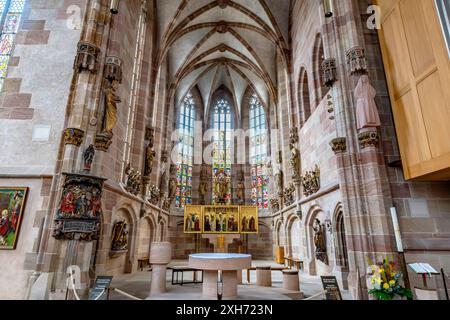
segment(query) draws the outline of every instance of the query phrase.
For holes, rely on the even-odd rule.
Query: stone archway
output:
[[[341,282],[344,289],[348,289],[348,284],[349,266],[347,246],[345,226],[343,210],[341,205],[339,204],[336,208],[333,215],[333,237],[335,249],[335,260],[336,262],[335,273],[337,277]]]
[[[303,259],[304,255],[303,234],[302,226],[301,221],[297,216],[293,215],[289,219],[287,225],[286,231],[287,249],[286,253],[290,256],[296,259]]]
[[[155,226],[153,221],[149,217],[145,217],[141,219],[139,230],[139,242],[137,250],[137,257],[142,258],[149,257],[150,250],[152,242],[154,242],[155,238]]]

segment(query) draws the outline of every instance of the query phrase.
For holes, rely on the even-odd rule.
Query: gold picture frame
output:
[[[258,207],[254,206],[240,206],[240,223],[239,221],[240,229],[240,233],[243,234],[257,234],[259,231]]]
[[[17,245],[22,220],[29,191],[29,187],[0,187],[0,250],[15,250]]]
[[[185,206],[184,217],[184,224],[183,222],[184,233],[191,234],[201,234],[203,229],[203,206],[199,205],[187,205]]]

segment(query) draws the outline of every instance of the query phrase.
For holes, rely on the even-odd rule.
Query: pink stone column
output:
[[[155,242],[151,244],[150,257],[150,262],[152,265],[152,274],[150,295],[160,294],[166,292],[166,276],[167,266],[171,259],[171,243],[167,242]]]

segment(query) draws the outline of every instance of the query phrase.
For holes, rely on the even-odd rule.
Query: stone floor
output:
[[[247,276],[246,271],[243,271],[243,284],[238,286],[239,300],[299,300],[310,297],[324,290],[321,284],[320,277],[314,276],[310,276],[302,272],[300,274],[300,283],[301,293],[284,290],[282,287],[282,273],[279,271],[272,271],[272,280],[273,286],[269,288],[256,286],[256,271],[251,271],[250,284],[247,283]],[[177,285],[173,286],[171,283],[172,272],[168,269],[167,276],[167,293],[149,297],[151,276],[151,272],[146,270],[132,274],[115,277],[111,285],[140,299],[163,300],[201,300],[202,284],[186,284],[182,286]],[[112,292],[110,296],[110,300],[125,300],[129,299],[116,292]],[[266,265],[279,266],[272,262],[264,261],[252,261],[253,266]],[[178,266],[187,265],[187,261],[174,261],[168,266]],[[352,295],[347,291],[343,290],[342,295],[344,300],[350,300]],[[191,273],[186,273],[185,278],[192,279]],[[323,294],[313,300],[320,300],[324,299]]]

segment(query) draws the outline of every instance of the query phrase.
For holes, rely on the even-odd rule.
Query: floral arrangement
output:
[[[369,294],[374,296],[379,300],[392,300],[396,295],[401,297],[412,298],[413,296],[411,290],[405,288],[400,284],[403,274],[400,272],[395,271],[395,263],[389,261],[389,259],[385,259],[382,264],[372,266],[373,275],[371,281],[373,288],[369,290]]]

